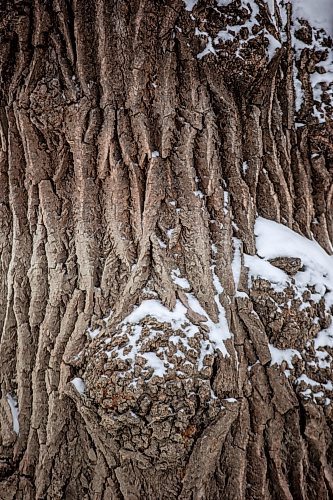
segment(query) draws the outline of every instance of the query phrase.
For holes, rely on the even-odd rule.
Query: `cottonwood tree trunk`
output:
[[[322,90],[322,101],[314,101],[310,75],[332,50],[331,41],[304,22],[296,34],[291,22],[291,5],[276,1],[274,14],[265,1],[99,0],[1,0],[0,189],[0,367],[1,397],[0,498],[5,499],[37,499],[325,499],[333,496],[330,368],[310,368],[314,336],[331,321],[323,303],[300,311],[292,284],[278,295],[267,280],[249,278],[243,255],[256,255],[254,223],[257,215],[276,221],[307,237],[316,239],[329,254],[332,250],[332,128],[328,82]],[[302,355],[291,367],[272,363],[270,347],[276,340],[277,349],[298,348]],[[325,398],[306,398],[295,380],[304,374],[314,378],[325,393]],[[302,103],[295,109],[295,83],[302,88]],[[310,39],[296,55],[293,39]],[[322,311],[317,330],[306,321],[318,315]],[[289,260],[278,264],[292,275]],[[278,300],[291,303],[278,309]],[[311,47],[312,37],[322,48]]]

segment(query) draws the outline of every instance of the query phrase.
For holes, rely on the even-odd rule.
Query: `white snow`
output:
[[[236,35],[238,35],[241,29],[245,27],[249,30],[249,33],[251,33],[254,26],[259,24],[255,17],[259,14],[259,8],[257,4],[252,0],[242,0],[242,4],[243,8],[246,8],[251,15],[247,21],[243,24],[227,25],[224,29],[220,31],[214,39],[214,44],[219,44],[219,43],[234,39]],[[250,35],[247,40],[239,39],[239,48],[248,43],[252,39],[257,35]],[[265,29],[265,36],[269,34]],[[238,48],[238,56],[241,57]],[[268,38],[270,43],[269,36]]]
[[[320,391],[316,393],[313,393],[313,397],[316,398],[320,398],[324,396],[325,395],[323,391]]]
[[[318,119],[320,123],[324,122],[326,118],[326,111],[327,103],[322,101],[322,96],[323,90],[322,85],[326,85],[328,88],[325,93],[330,97],[330,104],[333,105],[333,91],[332,86],[328,87],[333,83],[333,51],[329,50],[327,59],[317,66],[317,68],[323,68],[325,72],[321,73],[315,72],[310,75],[310,79],[312,87],[314,101],[320,102],[320,107],[321,111],[318,110],[316,106],[314,106],[313,111],[314,114]]]
[[[283,361],[286,361],[290,369],[293,369],[293,365],[292,361],[296,355],[299,359],[302,359],[301,355],[299,351],[294,349],[279,349],[275,347],[271,344],[269,344],[269,348],[271,356],[271,364],[272,366],[276,364],[281,365]]]
[[[166,322],[172,326],[173,330],[182,329],[185,322],[189,325],[184,329],[188,336],[192,336],[199,331],[197,326],[193,325],[186,317],[187,309],[178,299],[175,308],[171,311],[156,300],[152,299],[143,301],[122,323],[124,325],[129,323],[136,324],[147,316],[151,316],[161,323]],[[213,322],[193,294],[187,293],[186,295],[190,308],[208,319],[204,323],[209,327],[209,337],[215,348],[220,350],[224,356],[229,356],[223,341],[227,339],[231,336],[226,318],[224,309],[219,301],[218,294],[214,297],[219,313],[219,320],[217,324]],[[213,279],[217,287],[217,291],[222,289],[216,274]],[[177,277],[177,279],[185,279],[183,278]]]
[[[150,352],[146,353],[142,353],[142,357],[144,357],[147,361],[150,367],[154,368],[154,372],[155,376],[162,377],[164,376],[166,372],[166,368],[163,361],[154,353],[153,352]]]
[[[274,0],[266,0],[267,3],[271,14],[272,19],[274,19],[275,9],[275,4]]]
[[[167,236],[170,240],[175,230],[174,228],[171,228],[167,230],[166,233]]]
[[[245,160],[242,164],[242,171],[244,175],[245,175],[249,167],[247,160],[246,162]]]
[[[160,155],[159,151],[154,151],[151,153],[151,157],[154,158],[159,157]]]
[[[193,192],[195,196],[200,198],[200,199],[204,198],[204,194],[201,192],[203,191],[197,190]]]
[[[333,348],[333,322],[330,327],[319,332],[315,340],[314,341],[314,345],[316,351],[320,348],[324,347],[328,347]]]
[[[184,305],[178,300],[177,300],[175,308],[171,311],[166,307],[162,305],[160,301],[153,299],[142,301],[140,305],[134,309],[132,313],[125,318],[122,322],[123,325],[130,323],[134,324],[138,323],[146,317],[150,316],[154,318],[160,322],[167,322],[171,324],[174,330],[182,327],[181,326],[184,321],[186,313],[186,309]]]
[[[204,56],[210,53],[211,53],[216,56],[217,56],[217,53],[214,47],[213,46],[213,42],[211,37],[209,35],[207,38],[207,43],[205,48],[201,53],[197,54],[197,59],[201,60]]]
[[[200,30],[196,27],[195,30],[195,34],[196,36],[200,36],[207,37],[208,35],[208,33],[204,31]],[[197,182],[197,177],[196,180]]]
[[[310,287],[314,286],[316,293],[312,293],[310,299],[317,303],[324,296],[327,310],[333,305],[333,256],[328,255],[324,249],[314,240],[311,240],[295,232],[283,225],[260,217],[258,217],[255,224],[255,231],[257,252],[258,256],[244,256],[245,263],[249,268],[250,275],[255,277],[260,276],[269,280],[279,287],[284,285],[290,280],[287,274],[271,264],[266,260],[278,257],[289,257],[300,258],[303,266],[294,277],[298,297],[302,298],[302,293]],[[327,338],[327,332],[321,336]]]
[[[314,240],[311,240],[293,231],[284,225],[259,217],[258,216],[255,226],[257,254],[265,259],[272,259],[278,257],[299,257],[306,268],[304,272],[299,272],[297,276],[299,282],[314,285],[323,285],[332,290],[333,284],[333,257],[327,254],[323,248]]]
[[[302,382],[313,387],[321,385],[320,383],[308,377],[307,375],[303,374],[295,381],[299,384]]]
[[[276,37],[265,28],[253,35],[253,27],[259,25],[257,18],[259,11],[258,2],[254,0],[240,0],[241,6],[249,12],[249,18],[241,25],[236,19],[234,24],[229,24],[216,34],[212,35],[206,23],[206,32],[195,27],[195,35],[203,37],[207,40],[205,48],[196,56],[201,61],[207,54],[213,54],[217,57],[220,50],[216,46],[235,39],[242,28],[246,27],[251,35],[245,40],[239,38],[235,56],[243,59],[242,48],[255,38],[262,34],[267,41],[266,52],[268,61],[272,60],[277,50],[282,47],[281,42],[286,41],[286,28],[279,29],[276,24],[275,0],[266,0],[269,9],[271,21],[276,28],[278,33]],[[311,48],[315,51],[323,51],[324,46],[322,43],[325,32],[333,37],[333,0],[289,0],[292,4],[293,10],[292,45],[295,51],[295,60],[299,61],[301,52],[307,45],[295,37],[294,33],[300,28],[300,19],[308,20],[315,30],[324,29],[319,38],[314,36]],[[333,86],[325,90],[327,98],[323,99],[323,84],[333,84],[333,55],[332,50],[328,50],[328,58],[317,65],[315,70],[310,76],[314,97],[315,104],[313,108],[313,114],[322,124],[330,114],[330,108],[333,104]],[[298,113],[304,100],[304,94],[301,81],[298,76],[296,65],[294,64],[293,75],[295,94],[295,108]],[[284,28],[287,22],[286,2],[278,0],[280,15]],[[186,10],[191,11],[196,4],[197,0],[184,0]],[[232,0],[216,0],[217,7],[224,7],[230,5]],[[319,67],[324,68],[324,73],[317,71]],[[195,20],[192,14],[191,19]]]
[[[11,410],[13,427],[13,431],[17,434],[19,434],[19,421],[18,419],[19,413],[17,401],[12,395],[8,393],[6,396],[9,405]]]
[[[331,314],[330,309],[333,304],[333,256],[328,255],[324,249],[314,240],[309,239],[297,233],[285,226],[270,220],[258,217],[255,224],[256,247],[258,256],[244,255],[245,264],[249,269],[249,273],[251,277],[259,276],[270,281],[273,288],[280,290],[284,288],[291,279],[286,273],[269,263],[268,259],[279,257],[287,257],[300,258],[303,266],[293,277],[294,281],[293,285],[296,297],[303,299],[302,295],[306,290],[309,294],[309,287],[314,287],[316,293],[311,293],[310,300],[315,303],[324,298],[326,313]],[[323,369],[331,367],[332,357],[325,349],[325,347],[333,348],[333,323],[329,327],[319,332],[313,343],[308,342],[304,351],[313,344],[315,358],[306,365],[319,369]],[[286,360],[289,369],[293,370],[293,360],[295,356],[301,360],[302,354],[297,349],[279,349],[270,344],[269,347],[272,359],[271,364],[280,364]],[[304,374],[296,380],[298,384],[302,381],[312,386],[320,385],[328,391],[332,385],[331,380],[324,384],[319,384]],[[305,310],[310,306],[310,302],[302,302],[299,310]],[[313,324],[318,324],[320,318],[313,318]],[[303,395],[311,397],[304,391]],[[311,396],[319,398],[318,394]],[[286,305],[291,306],[290,300]]]
[[[211,266],[212,274],[213,276],[213,280],[214,286],[218,294],[222,293],[223,292],[223,288],[218,277],[215,272],[215,268],[216,266],[215,264]],[[215,297],[216,299],[216,296]]]
[[[111,308],[107,317],[103,318],[103,320],[106,324],[109,321],[113,314],[113,310]],[[98,332],[97,335],[99,332],[99,330],[94,330]]]
[[[322,390],[317,389],[323,389],[327,391],[333,391],[333,385],[331,381],[327,381],[326,383],[320,383],[312,379],[303,373],[297,380],[296,378],[296,384],[301,384],[302,382],[309,387],[300,393],[307,399],[313,398],[314,401],[319,398],[324,398],[326,393]],[[326,397],[324,404],[327,405],[331,403],[331,399]]]
[[[160,248],[164,249],[168,247],[167,246],[161,239],[157,238],[157,240],[159,244]]]
[[[288,280],[288,276],[285,272],[274,266],[267,261],[257,256],[253,256],[244,254],[244,260],[245,266],[249,267],[249,283],[251,283],[251,278],[262,278],[267,280],[271,282],[274,289],[279,290],[283,289],[287,284]]]
[[[301,55],[303,48],[309,48],[314,51],[323,52],[324,48],[323,40],[325,37],[323,32],[318,35],[315,30],[320,29],[324,29],[327,34],[333,36],[333,4],[332,0],[293,0],[293,17],[292,44],[294,48],[296,61],[300,60]],[[314,102],[318,103],[319,109],[316,104],[313,108],[313,115],[318,119],[319,123],[325,122],[327,115],[327,108],[333,104],[333,91],[332,86],[325,91],[329,97],[328,101],[322,99],[322,84],[332,85],[333,81],[333,51],[328,49],[328,55],[327,59],[316,66],[316,70],[310,74],[310,79],[312,87]],[[308,45],[295,37],[294,33],[301,27],[300,19],[304,19],[308,21],[313,28],[312,35],[312,44]],[[300,110],[304,97],[302,85],[298,77],[296,66],[294,68],[295,107],[297,112]],[[317,72],[317,68],[325,69],[322,73]]]
[[[215,274],[215,264],[211,266],[213,282],[217,293],[214,297],[218,312],[218,319],[216,323],[212,320],[193,293],[184,292],[189,307],[184,306],[178,299],[173,310],[168,309],[159,300],[151,299],[142,301],[120,324],[121,332],[115,334],[115,337],[126,335],[127,339],[120,347],[116,346],[104,351],[109,358],[116,357],[125,361],[129,361],[131,365],[130,370],[134,370],[137,356],[145,357],[147,366],[153,369],[153,376],[163,377],[169,368],[174,368],[173,364],[167,361],[167,347],[161,347],[155,352],[147,352],[144,346],[145,338],[142,334],[143,326],[139,323],[147,317],[153,318],[160,323],[168,323],[175,334],[170,336],[168,341],[177,345],[181,344],[186,350],[192,349],[188,340],[200,332],[199,327],[191,322],[187,315],[189,308],[203,317],[202,322],[207,328],[208,339],[202,339],[197,363],[199,371],[204,368],[203,362],[206,355],[212,355],[217,349],[226,357],[230,357],[223,341],[231,337],[224,309],[219,300],[219,294],[224,290],[216,273]],[[179,269],[172,269],[171,274],[172,281],[184,289],[190,289],[190,285],[186,279],[182,277]],[[153,338],[157,335],[161,335],[161,331],[150,327],[149,338]],[[184,359],[186,354],[178,349],[175,355]],[[186,335],[178,335],[178,329]]]
[[[219,298],[219,294],[218,290],[222,288],[220,282],[215,274],[215,284],[218,279],[217,287],[215,286],[218,292],[215,296],[214,299],[218,309],[219,315],[219,319],[218,323],[214,323],[202,307],[197,299],[191,294],[186,294],[190,306],[193,311],[201,315],[206,316],[207,321],[203,322],[208,326],[209,330],[209,337],[211,341],[215,346],[215,348],[219,349],[225,357],[229,357],[229,354],[225,346],[223,341],[231,337],[231,335],[228,324],[226,318],[225,311],[220,303]]]
[[[190,12],[191,12],[196,4],[197,4],[198,0],[183,0],[183,1],[185,4],[185,9]]]
[[[190,287],[190,285],[187,279],[181,277],[181,274],[179,269],[175,269],[171,271],[171,277],[174,283],[184,289],[189,289]]]
[[[96,329],[92,330],[93,329],[88,328],[88,330],[87,330],[90,337],[92,339],[96,338],[100,332],[100,329]],[[109,318],[105,318],[105,321],[109,320],[107,319]]]
[[[331,381],[328,381],[324,384],[320,384],[327,390],[332,391],[333,389],[333,385]]]
[[[233,238],[234,256],[233,255],[232,268],[235,286],[236,291],[237,290],[239,282],[241,271],[241,242],[242,241],[237,238]]]
[[[325,29],[327,33],[333,36],[333,4],[332,0],[292,0],[294,18],[303,18],[309,21],[311,25],[317,28],[321,28]]]
[[[81,395],[84,394],[85,390],[85,384],[82,378],[76,377],[72,379],[71,382],[74,386],[75,388]]]
[[[256,17],[259,13],[259,8],[257,3],[253,0],[242,0],[241,4],[243,8],[247,9],[250,15],[247,21],[242,24],[234,24],[226,26],[212,38],[209,32],[200,30],[196,26],[195,31],[195,35],[207,38],[207,43],[205,49],[196,56],[200,60],[209,53],[211,53],[217,56],[219,51],[214,46],[221,43],[234,40],[242,28],[246,27],[249,31],[250,35],[247,40],[239,39],[238,42],[239,46],[237,51],[236,56],[242,58],[240,51],[243,45],[247,45],[249,41],[255,38],[258,34],[254,35],[252,32],[253,27],[258,24]],[[281,47],[281,42],[265,29],[261,32],[268,41],[268,45],[266,49],[269,62],[275,54],[277,49]],[[231,2],[231,0],[217,0],[217,7],[223,7],[228,6]],[[269,0],[269,5],[272,16],[272,21],[275,26],[274,9],[273,0]],[[192,8],[192,3],[190,7]]]
[[[332,367],[331,366],[332,358],[326,350],[317,350],[316,353],[316,357],[318,360],[317,364],[320,369],[324,369]],[[316,364],[314,361],[314,366],[316,366]]]
[[[224,192],[224,214],[226,215],[228,213],[229,203],[229,192],[225,191]]]
[[[266,30],[264,30],[265,36],[269,43],[267,49],[268,56],[268,60],[271,61],[275,54],[277,50],[281,48],[282,46],[280,41],[278,40]]]

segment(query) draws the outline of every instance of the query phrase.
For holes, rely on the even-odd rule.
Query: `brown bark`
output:
[[[257,28],[251,38],[243,29],[232,41],[215,46],[220,51],[198,58],[209,40],[229,24],[242,24],[254,14],[236,0],[228,7],[217,7],[214,1],[198,2],[191,14],[181,0],[102,0],[0,1],[1,22],[0,157],[0,381],[1,385],[0,498],[13,499],[325,499],[333,496],[332,453],[332,406],[304,399],[294,380],[307,371],[310,349],[296,365],[295,372],[287,379],[284,366],[271,366],[270,342],[278,347],[303,349],[319,333],[311,328],[313,318],[320,316],[322,329],[331,322],[322,302],[302,312],[292,284],[277,296],[268,281],[257,279],[250,290],[243,253],[256,254],[254,224],[257,213],[315,239],[331,254],[333,236],[332,121],[319,124],[312,114],[313,100],[308,82],[314,55],[307,48],[296,63],[291,44],[290,8],[285,8],[286,21],[277,2],[275,25],[264,1],[258,0]],[[177,327],[147,314],[134,325],[122,322],[143,300],[156,300],[172,311],[176,306],[185,308],[187,321]],[[213,324],[219,321],[219,302],[223,306],[232,336],[224,341],[224,354],[210,343],[206,317],[191,308],[186,291],[194,295]],[[133,366],[115,354],[134,336],[138,327],[143,338]],[[161,352],[167,366],[163,376],[153,376],[143,354]],[[294,106],[293,69],[297,63],[306,98],[297,114]],[[267,56],[262,28],[276,37],[287,35],[270,61]],[[238,241],[242,262],[237,294],[231,267]],[[273,261],[293,277],[301,262]],[[19,411],[19,433],[14,430],[10,401],[16,401]],[[318,384],[332,377],[330,368],[317,371]],[[277,313],[270,305],[290,300],[292,306]],[[82,395],[71,382],[76,377],[84,380],[86,388]],[[184,290],[174,277],[177,272],[189,282]],[[208,354],[200,367],[201,345],[207,346]],[[206,31],[208,25],[211,33],[197,37],[195,28]],[[88,333],[100,329],[96,339]],[[190,339],[188,332],[195,327],[197,331]],[[323,51],[332,50],[330,41]]]

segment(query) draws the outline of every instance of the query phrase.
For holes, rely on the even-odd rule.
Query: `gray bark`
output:
[[[271,366],[269,342],[281,348],[303,348],[316,337],[310,319],[321,314],[321,328],[331,322],[323,303],[301,312],[292,286],[282,292],[293,305],[277,313],[267,305],[280,300],[266,280],[256,280],[250,290],[243,254],[256,254],[254,227],[256,214],[283,224],[306,237],[313,236],[329,254],[332,248],[332,120],[319,124],[313,113],[313,98],[308,76],[321,57],[306,48],[297,62],[291,44],[291,9],[277,3],[275,24],[264,1],[258,0],[257,26],[250,35],[245,28],[228,43],[220,42],[217,53],[198,57],[208,44],[208,35],[195,36],[195,28],[205,31],[207,18],[213,37],[228,24],[244,24],[253,14],[236,0],[228,7],[217,7],[214,1],[198,2],[191,14],[182,1],[62,0],[24,2],[11,0],[0,2],[0,137],[0,381],[1,385],[0,498],[9,499],[286,499],[326,499],[333,496],[332,455],[332,406],[306,401],[293,381],[307,370],[308,352],[287,379],[284,366]],[[186,309],[188,324],[178,326],[177,335],[186,339],[186,328],[196,324],[198,332],[177,360],[173,326],[147,315],[137,323],[144,340],[134,366],[108,354],[125,345],[135,326],[120,324],[143,300],[156,300],[172,311],[178,303]],[[224,341],[226,354],[210,345],[204,318],[190,307],[185,291],[171,277],[176,268],[213,322],[218,323],[218,303],[222,304],[232,336]],[[162,377],[152,377],[142,354],[161,351],[169,365]],[[302,108],[296,113],[293,77],[295,64],[306,92]],[[262,27],[277,38],[286,35],[270,61],[267,55]],[[236,249],[234,238],[238,238],[242,265],[237,294],[231,268]],[[18,401],[19,433],[15,432],[10,401]],[[200,346],[204,341],[213,349],[199,368]],[[315,373],[319,384],[331,376],[330,368]],[[85,390],[82,395],[71,382],[75,377],[84,380]],[[275,261],[292,276],[295,264]],[[217,292],[211,266],[224,289]],[[323,53],[333,49],[329,39]],[[88,333],[99,329],[96,339]]]

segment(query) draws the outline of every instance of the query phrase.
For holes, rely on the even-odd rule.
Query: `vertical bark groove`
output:
[[[0,498],[9,499],[184,499],[326,499],[333,496],[331,370],[325,363],[333,354],[329,344],[313,371],[317,335],[331,326],[332,305],[326,307],[332,290],[311,284],[299,291],[293,266],[302,269],[303,262],[265,261],[265,265],[285,273],[289,281],[279,291],[265,278],[251,274],[250,264],[258,257],[256,219],[261,215],[318,242],[329,255],[333,254],[332,111],[329,102],[330,84],[322,88],[322,103],[316,100],[310,78],[332,51],[332,41],[313,28],[317,46],[295,50],[295,29],[290,5],[276,0],[274,17],[266,0],[211,2],[132,0],[60,0],[27,2],[11,0],[0,2],[0,386]],[[272,349],[300,349],[300,358],[273,364]],[[324,395],[306,398],[306,375],[312,376]],[[303,87],[303,101],[298,107],[295,85]]]

